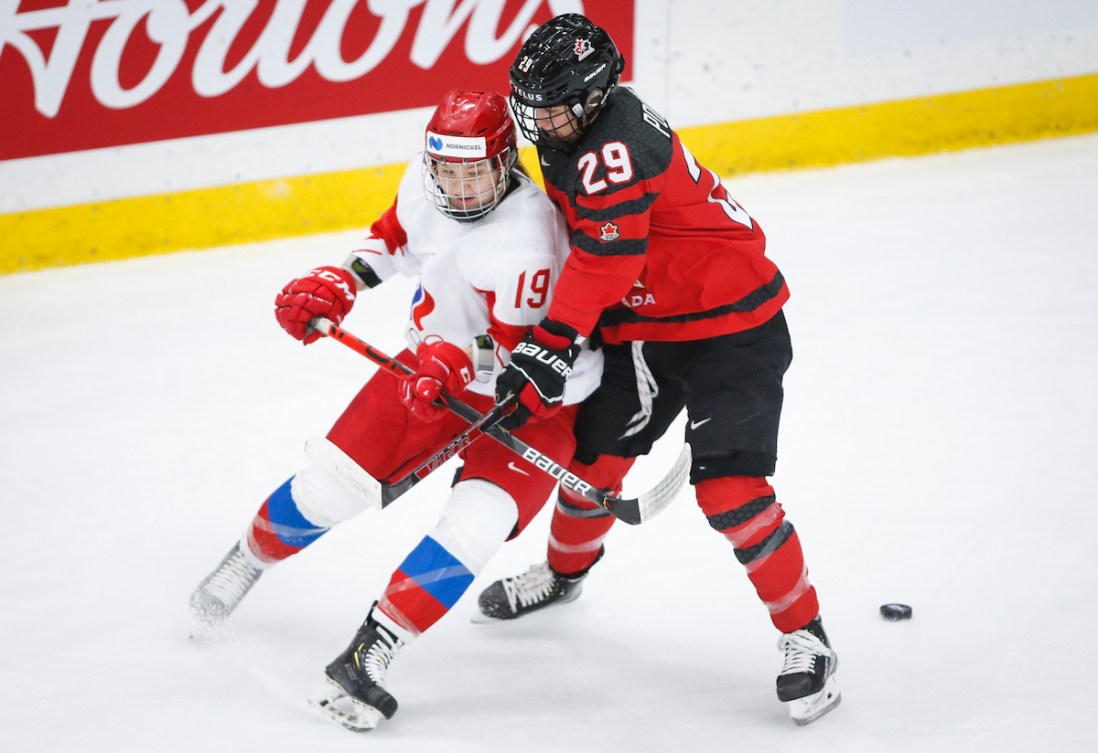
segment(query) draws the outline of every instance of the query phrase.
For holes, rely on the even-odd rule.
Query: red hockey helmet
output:
[[[493,209],[502,198],[508,185],[509,173],[517,158],[516,130],[504,97],[494,92],[455,90],[446,92],[426,128],[423,167],[425,191],[429,201],[444,214],[460,221],[471,221],[481,218]]]

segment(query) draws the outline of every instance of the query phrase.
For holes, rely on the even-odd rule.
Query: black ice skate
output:
[[[347,649],[326,668],[327,685],[311,702],[330,718],[350,730],[360,732],[374,729],[382,718],[390,719],[399,707],[397,701],[384,687],[386,672],[390,663],[405,643],[391,631],[373,619],[373,609]]]
[[[238,543],[227,554],[217,568],[202,581],[190,597],[190,605],[194,618],[204,627],[215,627],[221,624],[236,608],[263,572],[248,562]]]
[[[818,617],[801,629],[784,635],[779,640],[778,647],[784,654],[783,665],[777,679],[777,695],[781,701],[789,703],[790,716],[794,722],[800,725],[808,724],[839,705],[841,695],[833,676],[837,666],[837,656],[831,649],[820,618]]]
[[[485,589],[480,595],[478,601],[480,613],[472,619],[476,622],[485,622],[514,619],[551,605],[568,603],[578,598],[582,589],[581,583],[586,574],[571,579],[553,571],[546,562],[533,566],[525,573],[497,581]]]

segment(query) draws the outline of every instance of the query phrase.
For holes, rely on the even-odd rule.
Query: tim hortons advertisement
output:
[[[450,87],[507,90],[507,70],[527,33],[559,13],[581,12],[608,30],[629,61],[633,58],[634,2],[599,0],[0,0],[0,160],[430,106]]]

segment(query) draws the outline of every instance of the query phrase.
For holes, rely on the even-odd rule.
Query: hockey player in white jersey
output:
[[[424,152],[409,163],[392,206],[372,225],[369,238],[340,266],[325,266],[289,283],[276,298],[276,316],[285,331],[308,345],[322,336],[308,325],[319,316],[340,324],[361,292],[398,273],[420,278],[406,331],[410,347],[396,358],[416,371],[400,379],[379,372],[369,380],[329,431],[314,462],[279,486],[263,503],[241,539],[191,596],[191,608],[204,629],[214,628],[232,612],[264,571],[315,542],[332,527],[364,511],[370,503],[341,482],[339,464],[352,464],[381,481],[396,479],[444,447],[468,425],[434,401],[443,389],[483,412],[492,408],[496,377],[510,361],[510,349],[546,314],[553,284],[569,252],[567,232],[554,204],[528,178],[517,159],[515,128],[504,98],[496,93],[454,90],[446,93],[426,128]],[[326,687],[313,701],[329,716],[352,730],[368,730],[395,712],[398,704],[385,687],[386,670],[396,654],[448,612],[504,541],[518,534],[547,501],[556,481],[494,441],[475,441],[461,453],[464,462],[439,520],[397,568],[347,649],[326,667]],[[572,428],[578,403],[593,391],[601,375],[601,355],[586,350],[577,361],[560,414],[517,430],[515,435],[553,458],[570,459],[574,450]]]

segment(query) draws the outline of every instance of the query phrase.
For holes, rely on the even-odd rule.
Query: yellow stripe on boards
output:
[[[112,260],[332,231],[356,226],[367,227],[391,204],[393,192],[403,172],[404,165],[389,165],[370,168],[123,199],[0,216],[0,274],[87,262]]]
[[[796,114],[683,129],[679,133],[701,163],[721,175],[828,166],[898,156],[911,156],[1098,131],[1098,74],[1079,77]]]
[[[404,163],[376,167],[18,213],[0,215],[0,274],[96,261],[111,260],[369,226],[391,202],[404,168]],[[826,166],[896,156],[907,156],[1098,131],[1098,73],[1079,77],[680,129],[680,135],[701,163],[721,175]],[[533,150],[524,150],[523,161],[535,178],[541,177]]]

